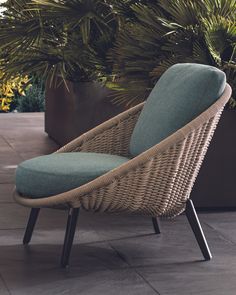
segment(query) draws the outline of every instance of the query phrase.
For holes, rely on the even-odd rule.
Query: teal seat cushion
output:
[[[60,153],[37,157],[33,159],[22,162],[18,167],[16,171],[16,189],[20,194],[34,198],[37,198],[50,196],[65,192],[80,186],[94,179],[130,160],[124,157],[106,154],[92,153]]]
[[[226,86],[226,77],[224,73],[216,68],[211,66],[196,64],[190,64],[177,64],[169,68],[161,77],[152,91],[146,102],[134,129],[130,143],[130,151],[131,155],[136,156],[158,143],[188,123],[212,105],[223,93]]]

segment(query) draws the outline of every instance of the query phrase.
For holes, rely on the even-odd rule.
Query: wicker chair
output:
[[[115,169],[75,189],[56,195],[37,199],[20,195],[15,189],[14,198],[19,204],[32,208],[23,242],[27,245],[30,241],[40,208],[68,209],[69,214],[61,260],[61,266],[64,267],[68,265],[70,253],[73,241],[79,211],[81,207],[87,210],[112,213],[126,212],[151,216],[156,234],[160,232],[158,221],[158,217],[174,217],[185,211],[188,220],[192,228],[205,260],[210,260],[212,257],[192,202],[190,198],[191,190],[224,107],[231,95],[231,87],[227,84],[225,91],[219,99],[205,111],[189,123],[159,143]],[[60,149],[55,153],[88,152],[106,153],[125,156],[130,156],[129,148],[130,138],[144,104],[142,103],[111,119],[79,137]]]

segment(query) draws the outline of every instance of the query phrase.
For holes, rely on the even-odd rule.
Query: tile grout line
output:
[[[15,202],[11,201],[12,202],[8,201],[0,201],[0,204],[15,204]]]
[[[4,278],[3,277],[3,276],[0,272],[0,279],[2,280],[3,284],[7,291],[9,295],[11,295],[10,289],[9,288]]]
[[[24,227],[20,227],[22,228],[15,227],[17,228],[0,228],[0,232],[3,231],[10,231],[19,230],[23,230],[26,228]]]
[[[5,142],[11,149],[15,151],[14,147],[10,144],[10,143],[5,137],[1,135],[1,136]]]
[[[84,245],[88,244],[92,244],[103,243],[107,242],[107,243],[111,242],[120,241],[127,240],[135,238],[146,237],[144,236],[148,236],[151,234],[142,234],[144,235],[140,235],[125,237],[110,239],[106,240],[105,238],[102,240],[94,241],[90,242],[86,242],[80,243]]]
[[[16,154],[18,156],[22,159],[24,160],[24,159],[18,151],[17,153],[17,151],[13,145],[3,136],[1,136],[3,139],[8,145]]]
[[[230,243],[230,244],[235,245],[236,245],[236,244],[235,242],[231,240],[219,231],[213,226],[207,223],[208,222],[202,222],[212,230],[218,233],[219,237],[223,240]]]
[[[132,267],[129,263],[119,251],[112,245],[108,242],[108,244],[113,250],[119,258],[127,264],[129,268],[130,269],[134,270],[135,273],[150,287],[157,295],[161,295],[152,285],[147,279],[145,279],[136,268],[137,267]]]

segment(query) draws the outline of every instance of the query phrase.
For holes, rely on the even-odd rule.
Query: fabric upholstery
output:
[[[216,68],[211,66],[196,64],[177,64],[169,68],[161,77],[152,91],[145,104],[132,134],[130,144],[130,152],[134,157],[158,143],[188,123],[212,105],[223,93],[226,86],[226,77],[224,73]]]
[[[81,153],[78,152],[74,153],[60,153],[37,157],[33,159],[22,162],[18,167],[16,171],[16,190],[23,195],[35,198],[45,197],[61,193],[78,187],[94,179],[119,166],[128,161],[128,158],[106,154],[92,153]]]

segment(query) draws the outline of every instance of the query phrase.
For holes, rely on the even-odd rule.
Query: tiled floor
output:
[[[186,221],[185,216],[181,216],[171,221],[162,221],[162,234],[158,237],[153,232],[150,218],[135,216],[114,216],[95,214],[84,212],[80,215],[79,225],[72,253],[71,268],[64,270],[58,267],[66,220],[66,212],[43,209],[33,237],[32,244],[28,247],[24,247],[21,242],[29,210],[13,203],[11,195],[14,181],[14,171],[17,164],[23,160],[42,154],[49,153],[57,147],[43,132],[43,114],[0,114],[0,263],[0,295],[10,294],[19,295],[65,295],[69,294],[92,295],[150,295],[154,294],[171,295],[189,295],[193,294],[216,295],[236,295],[236,212],[205,213],[199,215],[214,256],[213,260],[209,262],[202,261],[202,257],[190,228]]]

